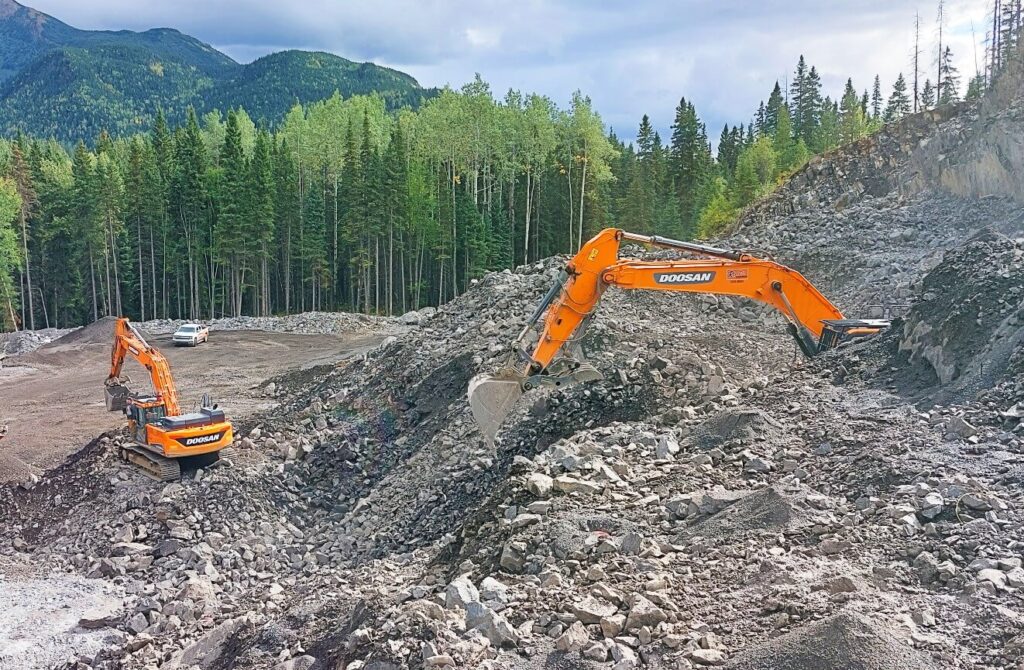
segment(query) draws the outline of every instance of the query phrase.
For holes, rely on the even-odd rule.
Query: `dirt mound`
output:
[[[103,317],[88,325],[72,331],[66,335],[50,343],[53,347],[72,344],[85,344],[108,343],[112,340],[114,327],[117,320],[114,316]]]
[[[788,527],[803,516],[802,511],[794,504],[796,501],[772,488],[767,488],[747,495],[731,504],[723,510],[695,524],[683,532],[678,539],[683,540],[697,536],[720,539],[727,539],[751,531],[775,531]]]
[[[708,419],[696,427],[689,436],[690,443],[697,448],[708,450],[730,443],[745,444],[773,437],[778,431],[778,423],[759,409],[747,408],[737,408],[724,410]]]
[[[98,345],[110,346],[113,339],[114,326],[116,322],[116,317],[104,317],[88,325],[71,331],[17,358],[19,364],[31,366],[40,365],[52,367],[77,366],[84,362],[83,348]]]
[[[14,482],[18,483],[30,481],[35,472],[30,466],[20,459],[3,451],[3,444],[0,442],[0,482]]]
[[[858,614],[843,613],[825,620],[806,625],[780,637],[742,652],[724,667],[730,670],[936,670],[941,667],[928,656],[899,641],[885,626]]]

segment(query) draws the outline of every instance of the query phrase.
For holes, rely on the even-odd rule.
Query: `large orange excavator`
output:
[[[803,276],[789,267],[744,253],[660,237],[635,234],[616,229],[605,229],[585,244],[561,272],[556,283],[544,297],[512,345],[522,362],[491,374],[477,375],[469,384],[469,399],[474,418],[487,440],[492,441],[507,414],[524,392],[541,386],[562,387],[573,383],[600,380],[602,374],[568,349],[578,349],[578,343],[607,287],[729,295],[752,299],[776,308],[789,322],[789,328],[801,350],[810,357],[851,339],[875,334],[890,325],[887,321],[848,319]],[[619,258],[620,245],[625,241],[700,255],[706,258],[656,261]],[[539,336],[531,354],[524,346],[531,331],[543,319]]]
[[[233,428],[223,412],[205,396],[198,412],[182,414],[176,389],[167,360],[158,349],[149,345],[136,328],[125,317],[116,320],[109,375],[105,382],[105,400],[108,411],[123,411],[127,417],[129,433],[135,443],[118,448],[121,458],[138,466],[148,475],[163,482],[179,479],[181,459],[187,458],[197,465],[209,465],[218,459],[220,451],[233,442]],[[128,386],[130,379],[122,376],[124,361],[131,354],[149,373],[155,393],[133,393]]]

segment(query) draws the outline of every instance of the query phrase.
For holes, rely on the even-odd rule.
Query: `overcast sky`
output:
[[[509,87],[546,94],[563,106],[577,87],[591,97],[605,121],[624,137],[632,137],[644,112],[666,133],[681,95],[694,102],[715,140],[723,123],[747,122],[777,79],[784,83],[801,53],[821,72],[826,93],[838,94],[849,75],[859,90],[869,88],[876,72],[881,76],[886,97],[899,71],[910,77],[915,10],[921,12],[922,66],[934,81],[937,1],[904,0],[518,0],[512,1],[366,0],[174,0],[31,0],[27,3],[81,29],[142,29],[171,26],[209,43],[243,63],[284,48],[326,50],[356,61],[371,61],[409,72],[425,86],[462,85],[479,72],[500,98]],[[975,50],[983,68],[987,0],[946,0],[947,34],[965,85],[975,69]]]

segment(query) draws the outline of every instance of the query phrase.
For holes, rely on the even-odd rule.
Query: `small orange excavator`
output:
[[[160,481],[171,481],[180,478],[180,462],[184,457],[198,465],[209,465],[218,459],[219,451],[233,443],[233,428],[224,413],[205,396],[198,413],[181,414],[176,389],[167,360],[156,348],[149,345],[127,318],[120,318],[116,320],[109,375],[105,382],[105,400],[108,411],[123,411],[128,418],[128,430],[135,444],[120,447],[119,454],[123,460],[136,464],[148,475]],[[155,393],[133,393],[128,386],[130,379],[122,376],[123,365],[128,354],[132,356],[149,372]]]
[[[808,356],[833,348],[845,341],[878,333],[889,325],[889,321],[848,319],[801,274],[785,266],[744,253],[660,237],[635,234],[616,229],[605,229],[585,244],[563,270],[512,345],[522,362],[491,374],[478,375],[470,381],[468,394],[473,416],[485,437],[492,442],[505,417],[523,393],[539,386],[562,387],[573,383],[599,380],[603,377],[594,367],[563,350],[576,347],[605,290],[612,285],[620,288],[719,294],[744,297],[770,305],[784,315],[800,349]],[[619,258],[620,244],[625,241],[692,253],[706,258],[656,261]],[[543,317],[541,332],[531,355],[524,347],[527,337]]]

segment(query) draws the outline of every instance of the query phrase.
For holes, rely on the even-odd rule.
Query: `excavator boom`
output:
[[[126,357],[130,355],[138,361],[149,373],[157,398],[162,399],[168,415],[179,415],[180,411],[177,392],[168,362],[159,350],[149,345],[136,328],[125,318],[118,318],[115,324],[114,342],[111,353],[111,369],[105,384],[108,389],[107,397],[108,409],[123,409],[123,407],[110,408],[110,404],[119,404],[118,397],[126,397],[126,386],[122,384],[121,375]]]
[[[751,299],[772,306],[786,318],[801,350],[810,357],[853,337],[874,334],[889,325],[884,321],[845,319],[840,311],[798,272],[775,262],[756,258],[748,254],[654,236],[644,236],[607,228],[585,244],[568,264],[514,342],[523,363],[492,374],[479,375],[470,381],[469,398],[474,417],[486,437],[492,441],[501,423],[523,392],[539,386],[560,386],[599,379],[599,372],[566,352],[580,337],[606,289],[611,286],[630,289],[719,294]],[[707,258],[657,261],[618,258],[621,241],[629,241],[696,254]],[[531,353],[523,345],[528,335],[540,323],[540,335]]]

